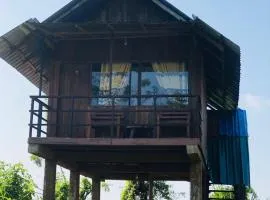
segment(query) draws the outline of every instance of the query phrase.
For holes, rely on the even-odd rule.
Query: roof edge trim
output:
[[[186,19],[181,16],[172,10],[173,9],[167,8],[169,7],[163,4],[163,3],[158,0],[152,0],[152,2],[159,6],[161,8],[165,11],[170,14],[174,17],[180,21],[186,21]]]
[[[74,0],[72,1],[61,9],[51,16],[44,21],[45,22],[57,22],[64,17],[76,9],[83,4],[89,0],[81,0],[76,3],[77,0]],[[74,4],[73,6],[71,5]],[[62,14],[60,13],[63,12]],[[69,8],[70,7],[72,8]]]

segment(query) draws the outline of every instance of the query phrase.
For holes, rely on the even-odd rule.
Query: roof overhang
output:
[[[0,57],[13,67],[20,73],[33,83],[34,85],[39,86],[40,74],[40,70],[45,58],[45,51],[42,47],[44,42],[43,38],[39,35],[35,34],[36,28],[30,24],[39,23],[37,19],[31,19],[27,21],[16,27],[7,33],[0,37]],[[43,91],[46,92],[48,91],[48,84],[47,77],[43,76]]]
[[[83,23],[79,24],[73,23],[63,23],[57,22],[63,17],[74,11],[86,1],[84,0],[74,0],[42,23],[40,23],[35,19],[29,20],[15,28],[0,38],[0,57],[17,70],[35,85],[39,87],[40,73],[41,67],[48,58],[53,48],[53,41],[71,39],[75,40],[88,39],[108,38],[112,35],[122,37],[134,37],[165,36],[187,34],[192,34],[199,38],[202,43],[210,49],[209,53],[205,57],[219,61],[219,65],[215,66],[211,66],[206,69],[206,77],[208,105],[214,109],[234,109],[238,107],[240,74],[240,47],[215,30],[197,17],[192,19],[188,17],[164,0],[152,0],[162,7],[166,6],[165,11],[177,16],[181,16],[182,20],[175,23],[159,24],[151,24],[135,23],[131,24],[125,23],[117,24],[99,23]],[[42,90],[46,93],[48,90],[48,82],[44,80]],[[218,77],[216,72],[220,73],[222,78]],[[90,2],[97,2],[102,0],[94,0]]]
[[[64,18],[74,12],[80,7],[85,5],[85,3],[88,3],[94,6],[94,5],[102,2],[105,0],[90,0],[92,1],[86,0],[73,0],[61,9],[45,20],[44,22],[49,23],[53,22],[51,23],[61,22],[63,19]],[[188,21],[192,19],[190,18],[182,12],[167,1],[165,0],[151,0],[151,1],[169,14],[176,18],[177,20],[182,21]]]

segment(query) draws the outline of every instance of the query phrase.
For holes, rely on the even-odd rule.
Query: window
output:
[[[131,105],[154,105],[154,100],[153,96],[158,95],[164,95],[164,97],[158,97],[156,103],[158,105],[166,105],[187,103],[185,98],[173,97],[166,97],[166,95],[184,95],[188,94],[188,74],[185,63],[165,62],[160,63],[156,62],[157,63],[114,63],[112,66],[112,72],[110,72],[110,66],[107,64],[96,64],[92,65],[92,95],[97,97],[92,100],[92,105],[112,105],[112,99],[107,97],[114,96],[115,100],[114,104],[124,106]]]

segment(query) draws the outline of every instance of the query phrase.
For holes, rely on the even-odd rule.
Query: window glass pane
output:
[[[103,96],[101,97],[111,96],[111,95],[116,97],[119,96],[126,96],[130,95],[130,75],[131,65],[127,63],[116,63],[112,65],[112,75],[110,72],[110,68],[109,64],[96,64],[92,65],[92,92],[93,96]],[[97,105],[112,105],[112,99],[110,98],[95,98],[92,100],[92,104]],[[121,98],[116,98],[114,103],[116,104],[114,105],[128,105],[129,103],[129,98],[123,98],[125,97]],[[110,81],[111,83],[111,92],[110,89]]]
[[[154,71],[151,63],[143,63],[141,66],[141,95],[152,95],[156,94],[159,87],[156,75],[156,72]],[[148,98],[142,98],[141,100],[141,104],[144,105],[153,105],[154,102],[152,97]]]
[[[131,65],[127,63],[120,63],[116,64],[113,64],[112,69],[112,95],[118,96],[121,95],[129,95],[129,82]]]
[[[154,95],[184,95],[188,94],[188,74],[185,63],[165,62],[159,63],[143,63],[139,64],[133,63],[134,64],[124,63],[114,63],[112,66],[112,75],[110,72],[110,66],[107,64],[92,64],[92,95],[100,97],[92,99],[92,104],[97,105],[112,105],[112,99],[105,97],[111,95],[116,97],[115,100],[115,105],[154,105]],[[179,104],[183,105],[188,103],[188,97],[157,97],[157,105],[170,105]],[[142,98],[136,97],[128,97],[131,95],[142,95]],[[111,84],[111,92],[110,89],[110,82]]]
[[[185,63],[171,63],[167,62],[169,63],[153,63],[153,68],[156,74],[157,82],[158,80],[157,89],[157,93],[161,95],[187,95],[188,93],[188,73],[186,69]],[[167,105],[182,104],[186,104],[187,102],[187,97],[170,97],[168,98],[158,98],[157,103],[159,105]]]
[[[116,63],[112,65],[112,89],[111,94],[114,96],[128,96],[130,93],[130,75],[131,65],[128,63]],[[116,104],[114,105],[129,105],[129,98],[116,98],[114,103]]]
[[[109,66],[106,64],[93,64],[92,67],[92,95],[95,96],[106,96],[110,94],[110,88],[109,90],[110,82],[110,77]],[[111,105],[111,100],[107,98],[93,98],[92,100],[92,104],[95,105]]]
[[[139,94],[138,90],[139,92],[138,88],[139,90],[138,86],[139,72],[139,64],[135,63],[132,64],[131,75],[130,73],[131,77],[131,82],[130,80],[131,86],[131,95],[137,95]]]

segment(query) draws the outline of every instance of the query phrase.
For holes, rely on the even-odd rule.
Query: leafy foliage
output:
[[[27,171],[22,164],[18,163],[13,165],[4,163],[5,162],[0,161],[0,199],[7,200],[19,199],[22,200],[32,200],[35,195],[35,185],[30,174]]]
[[[125,185],[121,193],[121,200],[134,200],[136,197],[136,189],[135,184],[131,181],[126,181]]]
[[[213,192],[210,196],[211,198],[224,199],[234,199],[234,193],[232,192]],[[248,200],[257,200],[259,199],[255,191],[251,188],[247,188],[246,191],[247,196]],[[223,191],[221,190],[229,191],[233,191],[234,188],[231,186],[217,185],[212,188],[215,190],[216,190]]]
[[[66,200],[68,199],[69,191],[69,184],[65,177],[62,174],[58,173],[56,178],[55,195],[56,200]]]
[[[247,195],[249,200],[259,200],[258,196],[254,190],[253,188],[248,188],[247,191]]]
[[[62,168],[60,166],[60,173],[57,174],[56,181],[55,196],[56,200],[64,200],[68,199],[69,193],[69,182]],[[92,192],[92,184],[90,180],[88,178],[84,177],[83,177],[80,182],[80,199],[82,200],[86,200]],[[32,154],[30,158],[38,167],[42,167],[43,159],[37,156],[33,155]],[[110,190],[109,186],[106,182],[102,182],[101,184],[101,188],[103,188],[105,192],[109,192]]]
[[[123,189],[121,195],[121,200],[135,200],[136,198],[137,197],[142,200],[147,200],[148,194],[149,182],[147,181],[127,181],[124,188]],[[170,185],[166,184],[166,182],[164,181],[154,181],[153,184],[153,195],[155,200],[163,199],[166,200],[172,200],[173,193],[171,190]]]
[[[162,181],[156,181],[155,183],[154,181],[153,187],[153,191],[154,199],[161,199],[172,200],[172,194],[173,192],[169,190],[171,190],[170,185],[166,184],[166,182]]]
[[[57,173],[56,189],[55,194],[56,192],[56,200],[64,200],[68,199],[69,191],[69,183],[65,176],[62,175],[64,174],[59,173],[58,175]],[[83,177],[80,182],[80,200],[86,200],[91,195],[92,191],[92,184],[90,180],[88,178],[84,177]],[[109,186],[107,183],[103,182],[101,185],[101,186],[105,191],[109,191]]]
[[[86,200],[88,196],[92,193],[92,183],[86,178],[82,178],[80,184],[81,188],[80,189],[80,199],[82,200]]]
[[[42,165],[42,159],[41,158],[37,156],[32,154],[30,157],[30,159],[33,163],[34,162],[35,165],[39,167],[43,166]]]

